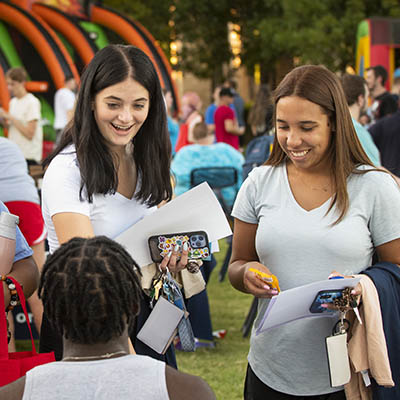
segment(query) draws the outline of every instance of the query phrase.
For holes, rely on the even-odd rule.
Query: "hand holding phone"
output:
[[[154,262],[159,263],[178,245],[181,249],[185,241],[188,245],[188,260],[210,260],[211,254],[208,238],[206,232],[202,231],[193,231],[189,232],[155,235],[150,237],[148,241],[151,257]]]

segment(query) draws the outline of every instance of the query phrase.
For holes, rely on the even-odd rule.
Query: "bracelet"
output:
[[[16,306],[20,304],[20,300],[14,283],[13,283],[11,279],[4,275],[1,275],[1,281],[5,281],[7,285],[11,295],[10,300],[10,302],[6,309],[6,312],[10,311]]]

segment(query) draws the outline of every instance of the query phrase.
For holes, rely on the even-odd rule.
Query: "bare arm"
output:
[[[18,281],[23,288],[23,291],[26,298],[29,298],[36,289],[37,289],[39,280],[39,273],[38,268],[32,256],[20,260],[15,262],[14,263],[12,269],[8,276],[12,276],[16,281]],[[4,281],[3,284],[5,305],[7,306],[10,301],[10,292]]]
[[[270,298],[278,292],[273,290],[264,282],[256,276],[253,271],[248,271],[250,267],[255,268],[268,274],[271,274],[268,268],[260,263],[255,248],[255,237],[258,225],[244,222],[235,218],[234,225],[234,232],[232,250],[232,254],[228,271],[228,275],[231,283],[236,289],[245,293],[250,293],[257,297],[261,297]]]
[[[216,398],[211,388],[204,380],[199,377],[187,374],[176,370],[166,365],[166,380],[168,393],[171,400],[185,400],[189,399],[194,400],[215,400]]]
[[[52,219],[57,236],[60,245],[68,241],[74,237],[80,237],[89,238],[95,236],[91,222],[88,216],[81,214],[70,212],[64,212],[53,215]]]
[[[0,400],[21,400],[23,397],[24,390],[25,384],[25,376],[5,386],[1,387],[0,388]]]
[[[6,118],[6,122],[7,126],[11,125],[11,124],[15,126],[17,130],[29,140],[32,140],[34,136],[38,122],[38,120],[33,120],[26,123],[26,124],[17,118],[16,118],[7,112],[3,109],[0,109],[0,115],[4,118]]]
[[[227,118],[224,122],[224,127],[226,131],[234,135],[239,136],[243,135],[245,131],[245,127],[239,127],[236,120],[228,119]]]
[[[394,240],[379,246],[376,248],[378,255],[380,261],[384,261],[396,264],[400,267],[400,239],[396,239]]]

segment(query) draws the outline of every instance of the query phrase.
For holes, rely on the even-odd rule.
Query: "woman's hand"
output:
[[[164,271],[168,268],[171,273],[177,273],[183,270],[187,266],[188,260],[188,243],[184,242],[181,249],[179,245],[176,245],[173,250],[169,252],[169,254],[165,256],[162,262],[160,263],[159,268]]]
[[[246,290],[250,293],[257,297],[262,298],[270,298],[278,294],[278,290],[271,288],[266,281],[250,269],[255,269],[265,273],[271,275],[270,270],[265,266],[258,262],[250,262],[244,265],[243,284]]]
[[[358,304],[360,303],[362,292],[362,288],[359,282],[351,291],[351,295],[354,296]],[[333,278],[334,277],[353,278],[353,276],[350,276],[341,274],[334,270],[335,271],[332,271],[328,278],[329,279]],[[326,303],[321,305],[321,307],[337,311],[340,310],[340,309],[332,304],[328,303]],[[348,306],[346,310],[347,311],[352,310],[352,306]]]

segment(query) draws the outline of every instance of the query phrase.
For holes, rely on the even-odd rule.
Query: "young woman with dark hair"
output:
[[[308,65],[295,68],[281,82],[275,92],[275,136],[271,155],[264,165],[253,170],[239,191],[232,214],[235,218],[232,256],[229,268],[229,278],[234,288],[259,298],[259,314],[255,322],[257,326],[272,297],[279,293],[257,277],[252,268],[277,276],[282,291],[329,278],[329,274],[349,275],[348,271],[358,274],[370,265],[375,249],[381,261],[400,265],[400,191],[391,175],[373,166],[357,138],[340,80],[325,67]],[[328,363],[325,348],[325,337],[330,336],[337,318],[303,318],[265,331],[257,335],[253,332],[250,344],[249,360],[245,386],[245,399],[306,399],[345,400],[345,395],[341,387],[330,387]],[[358,285],[353,294],[361,295]]]
[[[141,292],[139,267],[122,246],[104,236],[99,236],[94,238],[74,238],[64,244],[48,257],[41,275],[39,294],[47,311],[48,317],[56,331],[63,337],[64,355],[61,361],[40,366],[29,371],[26,376],[0,389],[0,399],[19,400],[23,398],[58,399],[71,399],[78,400],[115,398],[121,400],[135,399],[140,400],[183,400],[188,399],[215,400],[215,396],[209,386],[201,378],[177,371],[164,363],[142,355],[129,355],[129,340],[128,331],[139,311]]]
[[[154,66],[144,52],[133,46],[111,45],[99,51],[84,71],[81,80],[74,117],[63,134],[62,139],[55,151],[44,163],[47,167],[42,186],[42,209],[48,232],[48,238],[51,253],[74,236],[87,237],[102,235],[113,238],[156,209],[161,202],[170,200],[172,196],[170,172],[171,148],[168,132],[165,106],[159,81]],[[56,350],[56,359],[62,358],[61,337],[53,335],[47,321],[45,309],[40,343],[42,351]],[[187,264],[187,249],[183,245],[183,249],[177,249],[160,264],[163,269],[168,265],[171,271],[181,271]],[[137,340],[134,346],[137,353],[165,359]],[[136,326],[139,330],[149,313],[149,305],[143,300]],[[176,365],[172,347],[165,357],[170,364]],[[177,254],[182,250],[182,258],[177,262]]]

